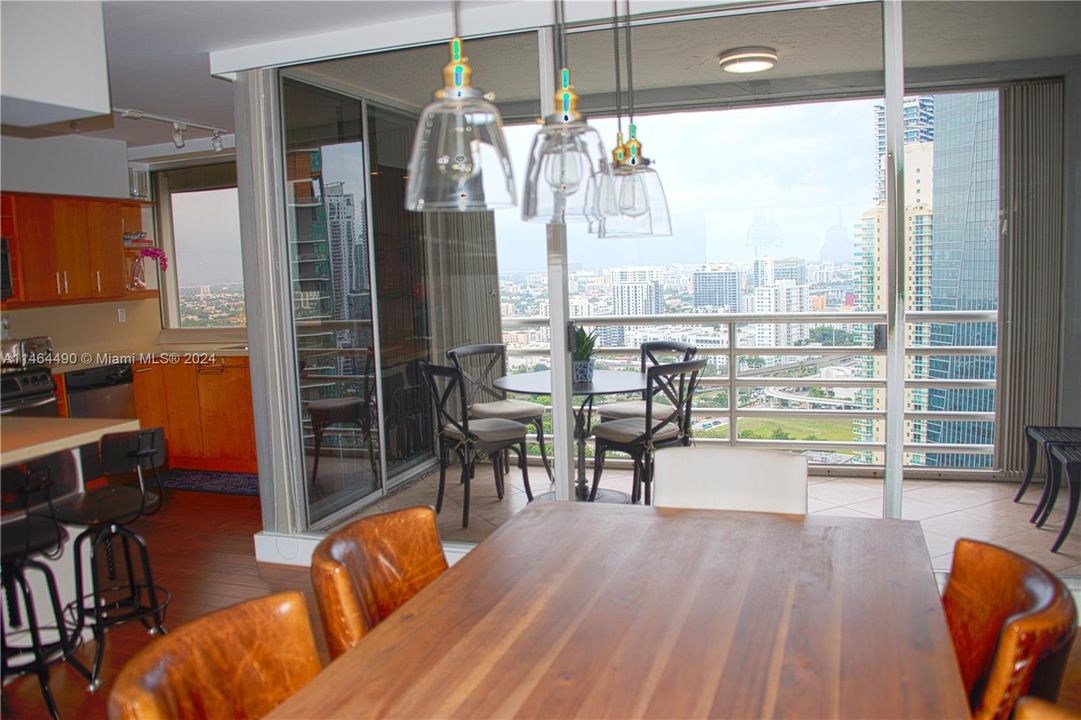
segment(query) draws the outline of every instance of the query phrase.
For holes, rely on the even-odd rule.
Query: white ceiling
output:
[[[209,74],[208,52],[446,12],[446,0],[371,0],[343,2],[321,0],[243,1],[186,1],[107,0],[103,3],[112,104],[234,130],[231,84]],[[641,88],[745,83],[881,69],[879,11],[876,5],[850,5],[821,10],[797,10],[643,26],[634,31],[636,84]],[[1081,54],[1081,1],[905,2],[905,63],[912,67],[977,63]],[[425,104],[438,83],[445,50],[441,47],[428,47],[326,62],[307,68],[331,81],[417,105]],[[532,34],[469,41],[466,49],[476,68],[475,82],[504,101],[537,98],[537,50]],[[611,34],[605,31],[573,35],[568,43],[580,93],[610,92],[613,86]],[[782,62],[771,72],[752,78],[726,76],[717,69],[716,56],[723,49],[741,45],[771,45],[779,50]],[[131,147],[169,142],[168,127],[159,123],[106,118],[80,123],[86,134],[126,140]],[[471,9],[493,4],[482,0],[469,0]]]

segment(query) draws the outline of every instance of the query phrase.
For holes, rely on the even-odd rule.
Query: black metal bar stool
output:
[[[37,675],[41,691],[51,716],[58,719],[59,713],[49,687],[49,666],[52,662],[67,661],[81,674],[90,681],[91,671],[73,655],[78,648],[78,639],[68,631],[55,578],[50,568],[37,558],[43,556],[55,559],[60,556],[67,533],[54,517],[50,493],[52,481],[50,468],[44,461],[3,470],[3,495],[11,501],[11,510],[22,510],[23,516],[4,521],[0,535],[0,572],[6,600],[4,621],[0,624],[0,645],[2,649],[2,674],[4,678],[33,672]],[[54,625],[40,625],[27,570],[36,570],[44,580]],[[9,638],[9,630],[14,630],[16,638],[29,635],[29,645]],[[55,638],[43,639],[43,630],[55,634]]]
[[[155,585],[147,548],[143,539],[126,526],[138,518],[159,511],[164,499],[163,490],[157,468],[164,464],[166,455],[163,428],[104,435],[100,441],[102,469],[109,482],[72,498],[55,503],[56,518],[63,523],[88,526],[77,536],[74,545],[76,600],[65,609],[79,635],[87,625],[91,628],[96,644],[91,673],[91,689],[96,689],[104,649],[105,631],[110,626],[138,619],[151,634],[167,632],[164,626],[165,609],[170,599],[169,593]],[[81,559],[87,543],[89,547],[91,591],[87,594]],[[115,541],[119,537],[126,577],[117,577]],[[137,486],[113,482],[117,477],[135,473]],[[155,491],[147,491],[144,471],[150,471],[155,483]],[[137,552],[141,569],[141,577],[136,573],[132,555],[132,545]]]
[[[1036,526],[1042,528],[1049,518],[1060,490],[1064,475],[1068,486],[1068,505],[1062,528],[1051,549],[1052,552],[1057,552],[1068,536],[1076,517],[1081,496],[1081,442],[1051,442],[1046,444],[1049,469],[1046,483],[1049,489],[1043,511],[1036,522]]]
[[[1031,484],[1038,456],[1038,446],[1046,449],[1047,443],[1056,442],[1081,442],[1081,427],[1057,426],[1046,426],[1026,425],[1024,430],[1028,453],[1026,474],[1019,489],[1014,498],[1014,502],[1019,502]],[[1035,513],[1029,521],[1035,522],[1042,511],[1050,478],[1050,455],[1046,458],[1047,476],[1044,487],[1045,491]]]

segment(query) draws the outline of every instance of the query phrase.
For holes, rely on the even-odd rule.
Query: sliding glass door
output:
[[[386,462],[389,482],[406,477],[410,469],[432,457],[431,403],[419,373],[418,361],[428,359],[430,350],[430,327],[427,296],[429,287],[424,242],[423,216],[404,209],[407,167],[417,120],[415,116],[367,102],[371,200],[375,250],[375,277],[378,305],[381,370],[380,375],[385,412]]]
[[[371,251],[367,215],[368,192],[365,169],[362,103],[358,100],[284,78],[282,92],[287,190],[287,213],[293,328],[297,358],[301,437],[305,469],[304,494],[309,527],[346,508],[381,494],[380,423],[375,382],[376,372],[371,273]]]

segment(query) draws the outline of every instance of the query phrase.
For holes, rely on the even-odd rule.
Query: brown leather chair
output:
[[[952,567],[943,598],[943,603],[962,677],[974,718],[1009,718],[1019,698],[1027,694],[1053,701],[1057,696],[1065,665],[1077,628],[1077,611],[1070,593],[1054,575],[1030,560],[997,546],[962,538],[955,545]]]
[[[1022,697],[1017,704],[1014,720],[1081,720],[1081,714],[1063,706],[1054,704],[1042,699],[1031,697]]]
[[[133,720],[147,718],[261,718],[314,677],[322,669],[308,617],[307,605],[301,593],[292,591],[240,603],[195,620],[150,643],[123,667],[107,700],[110,720]]]
[[[445,571],[448,567],[437,531],[435,511],[430,507],[419,506],[362,518],[327,536],[316,548],[312,555],[311,578],[330,654],[334,659],[359,642],[362,637]]]

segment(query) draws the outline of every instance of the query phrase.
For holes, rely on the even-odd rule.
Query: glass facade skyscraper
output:
[[[999,190],[998,92],[979,92],[936,95],[933,193],[934,223],[931,247],[931,309],[945,311],[996,310],[998,306]],[[935,356],[930,359],[928,373],[931,378],[966,379],[995,379],[995,356]],[[993,422],[954,421],[932,421],[927,423],[927,441],[931,443],[966,444],[993,444]],[[931,325],[931,345],[994,346],[997,340],[996,323],[936,323]],[[994,411],[994,389],[952,388],[929,390],[928,409],[932,411]],[[926,465],[975,468],[991,466],[991,455],[952,453],[927,453]]]

